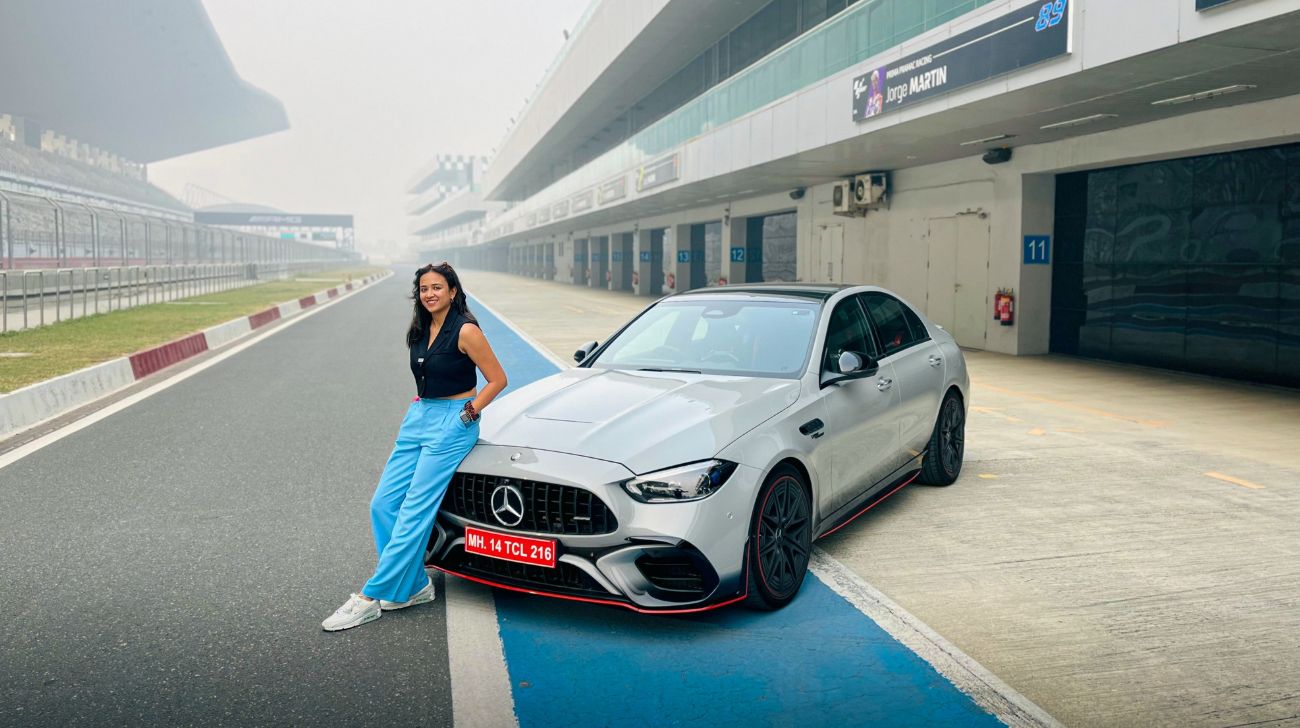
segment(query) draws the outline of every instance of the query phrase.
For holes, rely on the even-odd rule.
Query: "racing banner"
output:
[[[857,122],[1069,53],[1070,17],[1069,0],[1041,0],[954,36],[892,64],[878,68],[853,80],[853,119]]]
[[[625,197],[627,193],[626,176],[621,175],[598,186],[597,195],[597,200],[598,204],[603,205],[621,198]]]
[[[637,174],[637,192],[643,191],[678,179],[678,155],[674,154],[670,156],[640,167]]]
[[[194,222],[201,224],[235,226],[261,226],[332,227],[349,228],[353,227],[353,216],[340,214],[311,214],[248,212],[216,212],[194,211]]]

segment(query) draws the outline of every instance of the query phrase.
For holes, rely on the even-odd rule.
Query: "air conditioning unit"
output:
[[[856,216],[862,213],[854,200],[852,181],[843,181],[835,183],[832,192],[832,206],[834,214],[844,216]]]
[[[886,204],[888,192],[888,174],[884,172],[873,172],[855,176],[853,180],[852,195],[854,204],[863,211],[878,209]]]

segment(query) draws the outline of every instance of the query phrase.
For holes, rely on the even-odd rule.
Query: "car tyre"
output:
[[[790,603],[798,592],[806,575],[812,546],[812,511],[808,488],[799,470],[783,464],[774,469],[768,476],[759,492],[751,522],[747,549],[748,575],[747,607],[769,611],[779,609]]]
[[[921,482],[930,485],[947,486],[956,481],[960,474],[964,456],[964,435],[965,413],[960,396],[951,390],[945,397],[941,405],[934,429],[924,454]]]

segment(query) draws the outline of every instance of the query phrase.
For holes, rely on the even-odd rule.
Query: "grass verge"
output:
[[[185,335],[291,300],[342,284],[350,274],[354,281],[383,270],[375,267],[360,267],[308,273],[296,278],[269,282],[222,292],[83,317],[37,328],[0,334],[0,354],[26,354],[22,356],[0,356],[0,394],[173,340]]]

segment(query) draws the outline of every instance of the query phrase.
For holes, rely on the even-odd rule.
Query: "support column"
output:
[[[609,290],[622,291],[630,291],[631,272],[633,264],[633,252],[631,243],[632,233],[616,233],[611,236],[611,279],[609,285]]]
[[[1055,223],[1055,174],[1029,174],[1019,176],[1021,186],[1019,235],[1015,236],[1011,253],[1012,259],[1019,263],[1019,283],[1015,301],[1016,355],[1033,355],[1049,353],[1052,291],[1052,267],[1055,257],[1050,255],[1053,244],[1052,234]],[[1047,262],[1025,264],[1024,237],[1045,237],[1048,245],[1034,252],[1048,251]],[[991,301],[995,290],[991,281],[987,300]],[[1033,260],[1041,260],[1043,256],[1036,255]]]
[[[633,290],[638,295],[656,297],[662,295],[663,263],[663,246],[664,228],[649,230],[638,230],[634,242],[635,254]]]
[[[673,273],[671,292],[680,292],[692,289],[692,231],[695,226],[688,224],[678,224],[672,230],[673,246],[673,254],[665,262],[666,267]],[[703,261],[701,256],[700,265]]]
[[[589,272],[588,261],[589,253],[587,239],[574,239],[574,252],[573,259],[574,263],[572,283],[576,285],[587,285]]]
[[[724,274],[727,284],[745,283],[747,244],[747,218],[732,217],[729,221],[724,220],[723,229],[723,253],[724,257],[721,268]]]
[[[652,230],[638,230],[634,235],[632,270],[632,292],[637,295],[648,295],[650,277],[653,252],[652,235]]]
[[[609,266],[609,236],[598,236],[590,238],[591,260],[592,274],[589,283],[590,287],[606,289],[612,280],[612,276]]]
[[[559,282],[572,282],[574,273],[573,250],[573,242],[566,238],[554,243],[556,267],[555,280]]]

